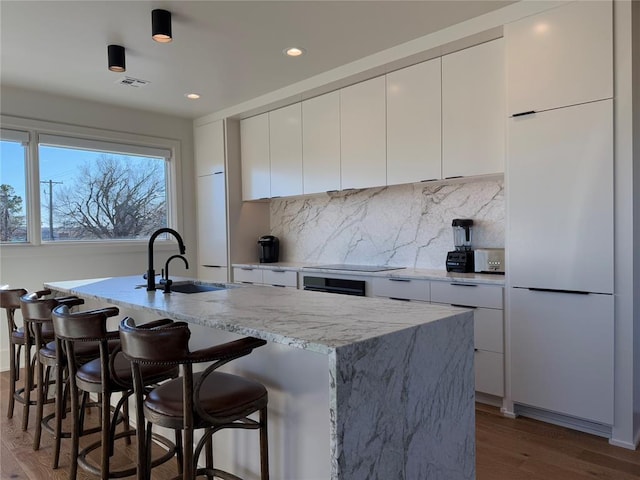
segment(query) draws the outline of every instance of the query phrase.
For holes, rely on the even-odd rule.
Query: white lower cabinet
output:
[[[499,286],[483,285],[467,283],[455,283],[432,281],[431,286],[431,302],[462,306],[474,309],[475,382],[476,391],[498,397],[504,397],[504,341],[503,288]]]
[[[233,281],[237,283],[263,284],[263,270],[261,269],[249,267],[233,267]]]
[[[392,278],[372,278],[372,296],[383,297],[402,300],[414,300],[430,302],[430,282],[426,280],[416,279]]]
[[[514,402],[568,415],[603,424],[613,424],[614,365],[614,300],[613,295],[554,292],[512,288],[510,292],[511,360],[511,382],[512,398]]]
[[[284,270],[276,268],[272,269],[263,269],[263,284],[281,287],[292,287],[297,288],[297,271]]]
[[[205,282],[223,283],[227,283],[227,268],[221,266],[199,265],[198,268],[198,279]]]
[[[288,287],[297,288],[297,271],[285,270],[277,267],[269,268],[259,268],[246,266],[242,267],[237,266],[233,268],[234,277],[234,282],[239,283],[244,283],[273,286],[278,287]]]

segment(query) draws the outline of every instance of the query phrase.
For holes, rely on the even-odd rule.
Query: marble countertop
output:
[[[232,284],[222,290],[193,294],[172,293],[167,295],[160,290],[147,292],[141,277],[136,276],[84,280],[48,282],[44,285],[53,290],[98,300],[121,307],[136,310],[152,311],[160,318],[166,317],[260,338],[273,342],[326,354],[330,353],[341,347],[353,345],[357,343],[467,313],[466,309],[434,304],[399,302],[381,298],[357,297],[261,286],[248,286]],[[177,276],[173,281],[186,280]]]
[[[275,263],[243,263],[233,264],[233,267],[246,268],[269,269],[273,269],[310,272],[319,272],[357,276],[392,278],[421,279],[437,281],[448,281],[465,283],[484,284],[503,286],[505,285],[505,275],[496,274],[463,273],[449,272],[443,270],[427,269],[405,268],[399,267],[395,270],[391,270],[376,272],[369,272],[346,270],[339,270],[323,268],[319,265],[310,263],[286,262],[279,262]]]

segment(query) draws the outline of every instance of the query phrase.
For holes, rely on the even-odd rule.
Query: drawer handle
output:
[[[457,176],[450,176],[445,178],[446,180],[453,179],[463,178],[463,176],[459,175]]]
[[[246,281],[242,281],[239,283],[248,284],[253,284],[253,282]]]
[[[438,179],[433,178],[431,179],[426,179],[419,181],[422,183],[437,181]]]
[[[218,171],[213,173],[215,175],[223,174],[225,172],[223,171]]]
[[[407,302],[411,301],[410,299],[394,297],[390,297],[388,298],[392,300],[403,301]]]
[[[557,289],[539,288],[532,287],[527,290],[539,292],[558,293],[570,294],[585,295],[589,295],[590,292],[586,291],[565,290],[561,289]]]
[[[467,305],[457,304],[451,304],[451,306],[456,307],[472,309],[475,309],[479,307],[475,306]]]
[[[529,115],[534,114],[537,112],[534,110],[530,110],[532,111],[526,111],[513,114],[512,117],[513,118]]]
[[[223,268],[222,266],[218,265],[202,265],[203,267],[212,268]]]
[[[241,270],[246,271],[253,271],[254,269],[255,268],[247,267],[241,267]]]
[[[478,348],[474,348],[474,352],[478,352],[480,350]]]
[[[272,284],[272,286],[277,287],[285,288],[287,286],[283,285],[277,284]]]
[[[275,270],[276,269],[272,270],[270,270],[274,273],[284,273],[287,271],[283,270],[279,270],[281,269]]]
[[[450,285],[454,286],[469,287],[476,287],[479,285],[474,284],[456,283],[451,283]]]
[[[397,282],[408,282],[412,281],[410,279],[398,278],[390,278],[387,280]]]

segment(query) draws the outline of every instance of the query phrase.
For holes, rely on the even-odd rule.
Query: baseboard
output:
[[[573,417],[531,407],[523,405],[514,404],[514,412],[516,416],[520,415],[553,424],[610,439],[612,434],[612,427],[609,425],[601,424],[580,419]]]
[[[501,407],[503,401],[502,397],[492,395],[479,392],[475,392],[475,401],[479,403],[485,404],[496,407]]]
[[[637,437],[634,442],[627,442],[616,440],[612,438],[609,439],[609,444],[610,444],[614,446],[623,448],[631,450],[637,450],[637,449],[639,445],[639,440]]]

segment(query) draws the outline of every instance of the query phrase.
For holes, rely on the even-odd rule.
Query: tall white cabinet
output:
[[[387,109],[386,113],[387,131],[387,184],[392,185],[438,179],[442,178],[441,163],[441,60],[438,58],[386,74],[386,91]]]
[[[341,161],[340,142],[340,91],[335,91],[302,102],[302,120],[303,124],[302,135],[303,181],[303,193],[309,194],[341,189],[340,170]]]
[[[299,195],[303,193],[302,152],[302,114],[300,102],[289,106],[269,112],[269,146],[270,168],[270,197]]]
[[[508,94],[509,114],[533,111],[540,111],[608,98],[613,96],[612,1],[579,1],[558,7],[537,15],[531,16],[505,26],[505,33],[509,75]]]
[[[381,76],[340,90],[341,108],[341,180],[343,189],[364,188],[386,185],[386,118],[385,77]]]
[[[504,68],[504,39],[497,39],[492,41],[468,48],[442,57],[442,174],[444,178],[500,173],[504,172],[505,151],[505,91]]]
[[[243,200],[253,200],[271,197],[270,184],[271,186],[270,151],[269,114],[265,113],[245,119],[240,122],[240,130],[241,150],[242,196]]]
[[[224,124],[222,120],[199,126],[194,129],[195,160],[196,172],[197,230],[198,234],[197,275],[199,279],[208,281],[227,282],[228,255],[227,240],[227,210],[225,176],[225,143]]]
[[[508,151],[507,186],[508,190],[507,271],[509,284],[508,315],[510,336],[511,400],[517,404],[570,416],[584,421],[607,425],[613,424],[614,332],[613,235],[613,103],[611,2],[573,2],[505,26],[507,74]]]

